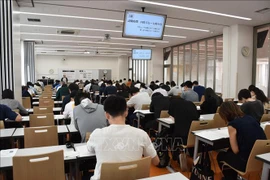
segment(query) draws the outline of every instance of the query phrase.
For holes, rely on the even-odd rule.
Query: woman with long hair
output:
[[[203,114],[211,114],[216,113],[217,109],[222,103],[223,102],[222,98],[217,95],[212,88],[207,88],[204,93],[204,100],[202,104],[200,106],[202,115]]]

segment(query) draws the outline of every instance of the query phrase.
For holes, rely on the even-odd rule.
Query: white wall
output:
[[[152,50],[152,58],[149,62],[148,67],[148,83],[151,83],[149,82],[157,80],[162,81],[163,79],[163,49],[161,48],[156,48]]]
[[[41,55],[37,55],[35,64],[36,68],[36,79],[38,79],[42,77],[43,76],[49,77],[53,79],[58,79],[58,69],[92,69],[111,69],[112,71],[112,79],[116,80],[120,78],[127,77],[128,71],[128,65],[124,63],[128,63],[127,57],[126,56],[126,61],[124,57],[118,59],[118,57],[97,57],[75,56],[61,56]],[[55,70],[53,74],[49,74],[49,72],[50,68],[51,69]]]
[[[237,95],[240,89],[247,88],[251,84],[252,80],[252,61],[253,53],[252,55],[253,45],[253,27],[249,26],[237,25],[232,25],[234,26],[224,28],[223,31],[223,90],[222,90],[224,97],[233,97],[237,98]],[[248,57],[244,57],[241,53],[241,49],[245,46],[249,47],[250,53]]]

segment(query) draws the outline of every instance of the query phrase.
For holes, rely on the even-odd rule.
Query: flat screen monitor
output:
[[[128,10],[126,10],[125,13],[124,23],[122,36],[128,38],[138,38],[149,39],[162,40],[164,32],[166,21],[167,16],[165,15],[156,14],[144,12]]]
[[[150,49],[132,49],[132,59],[135,60],[151,60],[152,56],[152,50]]]

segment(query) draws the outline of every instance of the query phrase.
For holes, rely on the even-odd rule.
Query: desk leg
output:
[[[81,178],[79,166],[79,160],[77,159],[75,163],[75,175],[76,173],[75,177],[76,175],[76,180],[80,180]]]
[[[141,114],[137,113],[138,120],[137,124],[137,128],[141,127],[140,126],[140,115]]]
[[[158,132],[160,133],[162,129],[162,123],[160,121],[158,127]]]
[[[198,152],[199,140],[197,136],[195,138],[195,142],[194,151],[193,160],[196,160]]]
[[[267,180],[268,178],[269,173],[270,165],[266,163],[263,163],[263,168],[261,180]]]

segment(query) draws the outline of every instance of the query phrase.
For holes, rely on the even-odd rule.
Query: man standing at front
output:
[[[128,113],[127,108],[126,102],[124,98],[115,96],[110,96],[105,100],[104,107],[106,117],[111,125],[101,129],[97,129],[93,131],[88,142],[87,143],[87,147],[89,151],[96,154],[97,161],[95,169],[94,175],[90,180],[95,180],[100,179],[101,167],[103,162],[125,162],[129,161],[138,160],[144,155],[144,158],[148,156],[152,157],[152,164],[157,165],[159,164],[159,159],[151,141],[147,133],[140,129],[135,128],[125,124],[125,119]]]

